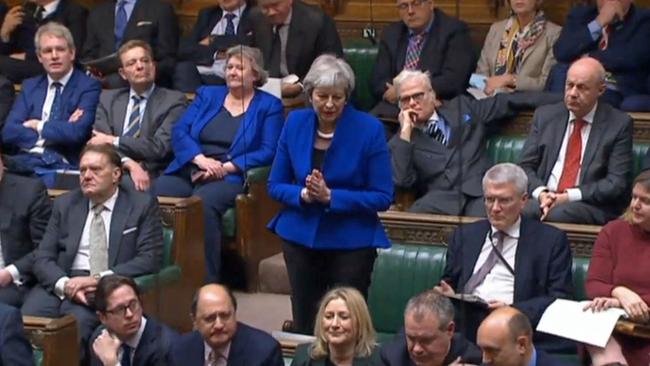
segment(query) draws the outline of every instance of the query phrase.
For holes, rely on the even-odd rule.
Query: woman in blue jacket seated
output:
[[[304,80],[304,88],[314,109],[295,110],[288,117],[280,138],[268,185],[270,196],[286,206],[271,222],[268,227],[284,240],[283,250],[292,289],[293,331],[311,333],[320,298],[334,285],[346,285],[354,287],[366,296],[377,249],[391,246],[376,213],[389,208],[393,195],[389,155],[382,125],[375,117],[357,110],[348,102],[354,88],[354,74],[349,65],[343,60],[330,55],[322,55],[315,60]]]
[[[173,160],[163,176],[159,177],[154,186],[154,191],[157,195],[183,197],[194,195],[201,197],[204,210],[205,240],[206,282],[216,282],[220,281],[221,239],[221,218],[223,213],[234,204],[236,196],[242,191],[245,170],[271,164],[284,119],[282,103],[279,99],[255,88],[266,83],[267,73],[263,68],[262,56],[259,50],[244,46],[234,46],[226,52],[226,86],[209,86],[198,89],[195,100],[173,128],[172,133]]]

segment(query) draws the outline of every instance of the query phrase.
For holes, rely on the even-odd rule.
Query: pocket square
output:
[[[125,235],[135,231],[139,228],[136,227],[130,227],[132,228],[125,229],[122,234],[123,235]]]
[[[146,26],[148,26],[153,24],[153,22],[149,21],[140,21],[137,23],[137,27]]]

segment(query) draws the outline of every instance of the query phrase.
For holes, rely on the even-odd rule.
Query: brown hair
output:
[[[123,54],[132,49],[137,48],[143,48],[149,57],[150,57],[153,63],[154,59],[154,54],[152,49],[150,45],[146,42],[138,39],[133,39],[135,40],[130,40],[120,46],[117,53],[120,60],[120,64],[122,63],[121,58]]]
[[[648,169],[643,171],[634,179],[632,184],[632,188],[638,184],[646,191],[650,192],[650,169]],[[622,217],[625,221],[631,224],[633,223],[631,209],[629,204],[626,210]],[[631,200],[630,203],[631,205]]]
[[[136,284],[132,278],[115,274],[102,277],[98,282],[95,295],[95,309],[101,312],[105,312],[108,306],[107,301],[108,297],[118,288],[124,286],[130,287],[134,292],[139,301],[140,299],[140,293]]]

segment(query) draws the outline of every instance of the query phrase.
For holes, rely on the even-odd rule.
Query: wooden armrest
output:
[[[646,339],[650,339],[650,324],[642,324],[633,322],[633,321],[622,319],[616,323],[615,331],[632,337]]]
[[[42,351],[42,366],[79,365],[79,344],[76,320],[72,315],[67,315],[57,319],[28,316],[24,316],[23,321],[26,334],[35,349]]]
[[[54,331],[62,329],[75,324],[75,318],[71,315],[67,315],[60,318],[50,318],[31,316],[23,316],[24,329],[28,330],[34,329],[43,330]]]

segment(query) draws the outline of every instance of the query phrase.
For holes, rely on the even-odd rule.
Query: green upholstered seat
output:
[[[373,66],[378,52],[377,47],[367,40],[357,40],[346,41],[343,48],[344,56],[346,60],[350,65],[354,71],[355,75],[355,88],[352,100],[356,107],[362,110],[369,110],[374,106],[375,101],[370,89],[369,81],[371,76]]]
[[[170,228],[163,228],[163,263],[162,268],[158,273],[140,276],[135,278],[135,281],[141,291],[146,292],[157,286],[165,285],[171,283],[180,279],[181,275],[181,268],[177,265],[173,263],[174,237],[174,231]]]
[[[587,298],[585,287],[585,283],[588,271],[590,260],[589,258],[579,258],[575,257],[577,258],[573,258],[572,268],[573,290],[574,300],[579,301],[586,300]]]

